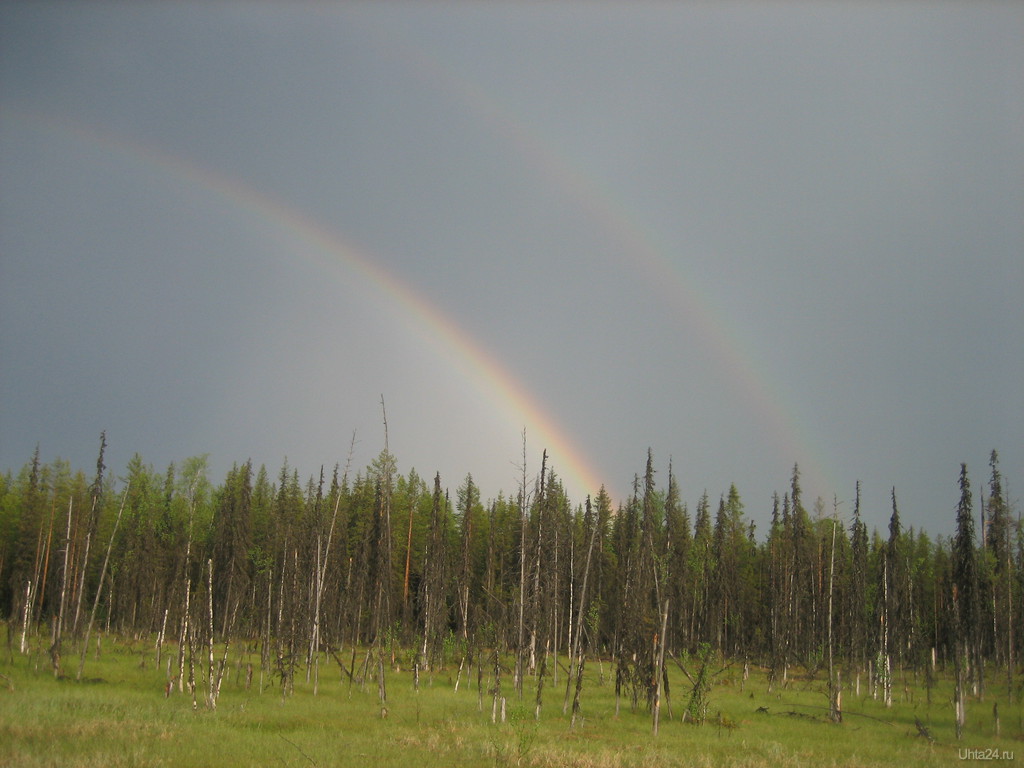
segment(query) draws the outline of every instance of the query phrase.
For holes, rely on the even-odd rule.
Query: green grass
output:
[[[24,656],[5,648],[0,659],[0,765],[8,766],[382,766],[514,766],[600,768],[691,766],[935,766],[957,763],[960,749],[998,749],[1024,761],[1021,702],[1008,702],[1004,683],[991,683],[987,700],[969,702],[967,733],[960,743],[954,739],[950,681],[942,680],[933,690],[929,707],[923,683],[896,681],[893,708],[846,690],[842,725],[825,722],[824,680],[793,676],[787,688],[768,693],[765,673],[754,668],[745,684],[737,667],[721,675],[710,695],[709,722],[702,727],[680,723],[690,686],[677,668],[670,669],[672,718],[665,707],[658,738],[652,736],[650,713],[641,708],[634,714],[624,698],[620,717],[614,716],[614,690],[610,679],[601,684],[599,664],[590,662],[582,699],[584,723],[572,732],[562,710],[565,677],[560,670],[557,687],[547,680],[541,720],[533,719],[534,681],[528,678],[521,703],[511,690],[511,676],[503,677],[508,717],[504,724],[491,724],[490,698],[485,692],[483,713],[479,712],[475,669],[454,692],[455,666],[421,678],[420,692],[414,693],[410,671],[387,669],[388,715],[382,719],[375,682],[362,690],[343,679],[334,661],[321,661],[320,695],[315,696],[303,673],[297,675],[294,694],[283,701],[279,686],[266,681],[262,695],[259,690],[258,656],[231,651],[231,664],[216,711],[205,710],[201,693],[197,712],[188,693],[165,696],[166,666],[156,667],[151,643],[118,644],[106,637],[101,657],[90,654],[83,683],[73,681],[78,659],[68,651],[64,664],[72,679],[55,680],[44,652]],[[916,734],[915,716],[930,726],[937,743],[931,744]],[[1002,738],[993,736],[992,704],[998,700],[1002,724]],[[257,667],[250,691],[239,665],[250,661]]]

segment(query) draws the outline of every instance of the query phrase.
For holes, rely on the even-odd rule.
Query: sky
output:
[[[543,450],[576,503],[605,485],[616,501],[627,497],[651,450],[660,487],[672,469],[691,512],[705,489],[714,501],[733,483],[763,536],[775,492],[784,493],[797,463],[807,508],[817,496],[848,521],[858,480],[865,522],[884,531],[895,486],[902,523],[947,536],[953,527],[960,462],[967,462],[975,489],[985,487],[992,448],[1018,510],[1024,463],[1024,4],[1007,2],[253,3],[0,3],[0,471],[19,471],[38,445],[44,462],[62,458],[91,475],[102,429],[108,434],[107,465],[118,475],[135,452],[157,469],[206,452],[213,482],[248,457],[275,476],[285,459],[304,479],[351,457],[355,471],[368,466],[387,441],[400,466],[455,489],[471,473],[485,499],[514,494],[523,472],[538,474]]]

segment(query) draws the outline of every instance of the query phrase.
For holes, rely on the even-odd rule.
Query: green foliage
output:
[[[211,482],[206,456],[193,457],[159,472],[134,455],[116,481],[105,473],[99,485],[60,459],[43,463],[37,452],[20,471],[0,477],[0,616],[9,620],[11,648],[47,637],[66,587],[68,642],[76,642],[73,617],[96,599],[101,565],[123,495],[125,502],[97,612],[97,629],[139,635],[164,629],[168,644],[184,636],[201,646],[210,641],[208,562],[213,560],[214,639],[255,645],[265,659],[286,659],[289,674],[320,652],[334,651],[351,672],[351,648],[381,641],[388,650],[415,649],[429,669],[496,652],[513,656],[509,679],[520,662],[540,666],[543,655],[579,637],[581,589],[585,579],[582,646],[606,659],[603,670],[622,669],[639,705],[649,702],[663,602],[668,599],[667,655],[712,653],[771,667],[778,682],[795,665],[815,671],[831,656],[847,678],[864,672],[886,645],[879,627],[886,627],[892,663],[921,675],[933,656],[947,662],[969,645],[972,669],[1023,658],[1024,540],[993,453],[985,512],[989,538],[976,537],[970,485],[963,467],[956,537],[937,540],[901,525],[894,495],[888,535],[868,530],[861,517],[859,486],[849,525],[836,524],[819,498],[807,516],[797,466],[771,508],[771,526],[760,540],[747,517],[749,503],[732,484],[713,506],[709,492],[701,494],[692,520],[670,466],[664,491],[651,453],[631,495],[617,508],[603,488],[589,505],[574,505],[548,463],[526,497],[486,500],[469,474],[450,492],[438,475],[430,486],[414,471],[400,476],[396,458],[383,450],[362,473],[302,476],[286,460],[276,474],[248,462],[234,465],[220,482]],[[585,572],[592,530],[596,535],[589,570]],[[1010,668],[1006,690],[1019,690]]]

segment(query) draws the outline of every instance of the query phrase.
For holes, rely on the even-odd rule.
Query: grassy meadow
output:
[[[509,673],[501,679],[507,702],[505,723],[491,723],[491,697],[485,689],[481,712],[476,669],[465,668],[456,692],[457,662],[431,675],[421,674],[419,692],[414,690],[412,673],[403,663],[386,668],[387,716],[382,718],[377,683],[352,684],[330,657],[321,659],[319,694],[299,671],[292,695],[282,698],[279,680],[260,680],[258,653],[233,646],[216,711],[204,707],[205,682],[197,662],[198,710],[188,692],[166,695],[167,661],[157,666],[152,642],[120,642],[104,636],[101,655],[91,650],[81,683],[74,680],[79,658],[67,647],[64,663],[65,678],[55,679],[41,640],[28,656],[7,645],[0,656],[0,765],[17,767],[230,766],[514,766],[601,768],[653,766],[943,766],[992,755],[1004,762],[1024,761],[1021,700],[1008,700],[1005,679],[993,673],[986,700],[969,702],[966,737],[958,743],[954,735],[951,681],[940,678],[929,695],[922,679],[897,677],[891,710],[869,696],[863,680],[859,698],[850,687],[843,695],[844,723],[827,723],[824,675],[792,674],[786,686],[769,691],[766,672],[753,666],[746,681],[738,664],[719,674],[711,691],[707,722],[702,726],[681,723],[691,687],[677,665],[670,664],[670,702],[663,709],[659,735],[654,738],[650,713],[643,706],[632,712],[626,696],[616,717],[612,667],[589,660],[581,701],[583,721],[572,731],[562,710],[566,672],[545,680],[543,709],[539,721],[533,716],[537,681],[528,677],[522,701],[516,698]],[[934,744],[918,734],[915,717],[931,728]],[[1002,735],[994,736],[993,703],[998,704]],[[164,645],[164,659],[176,656],[176,646]],[[246,669],[250,662],[255,670],[247,690]],[[492,685],[490,674],[484,673],[484,689]]]

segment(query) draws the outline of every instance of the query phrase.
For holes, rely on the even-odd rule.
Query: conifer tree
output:
[[[1013,583],[1010,533],[1011,527],[1008,506],[1004,495],[997,451],[992,449],[989,461],[990,470],[989,493],[986,505],[986,559],[989,564],[986,570],[990,573],[990,607],[992,618],[992,641],[997,661],[1002,661],[1006,668],[1008,684],[1012,692],[1013,645],[1012,636],[1014,605],[1012,599]]]
[[[686,505],[681,503],[678,485],[670,462],[668,472],[668,487],[665,502],[666,566],[667,577],[666,584],[666,595],[673,605],[675,620],[670,624],[669,635],[666,640],[669,649],[675,649],[688,646],[689,642],[686,619],[692,611],[692,597],[690,593],[688,562],[692,541],[692,534]]]
[[[856,481],[853,517],[850,530],[851,546],[850,579],[846,613],[849,619],[848,659],[858,674],[865,666],[869,653],[868,649],[869,627],[868,598],[868,556],[869,544],[867,528],[861,517],[860,482]]]
[[[439,663],[443,640],[443,622],[445,618],[445,576],[447,553],[444,520],[445,512],[443,508],[444,500],[441,488],[440,473],[435,473],[430,523],[424,558],[424,571],[421,583],[422,627],[422,643],[420,653],[423,664],[430,668]]]
[[[473,586],[474,566],[473,558],[476,541],[480,534],[479,506],[479,491],[473,481],[471,473],[467,475],[463,485],[458,489],[456,506],[459,516],[461,547],[459,567],[457,579],[457,596],[459,623],[459,633],[464,640],[469,638],[471,590]]]
[[[971,490],[966,464],[961,464],[959,484],[961,493],[956,516],[956,532],[953,544],[953,579],[955,622],[955,660],[957,677],[956,706],[957,737],[961,739],[966,717],[966,687],[968,674],[978,686],[977,678],[982,673],[978,667],[980,608],[978,601],[978,576],[975,532]]]
[[[250,572],[252,472],[252,463],[250,459],[240,468],[236,463],[231,469],[218,493],[214,508],[212,554],[214,572],[216,576],[214,600],[214,612],[222,618],[221,634],[226,636],[229,617],[236,613],[239,596],[247,594],[251,576]]]
[[[40,535],[44,527],[43,522],[44,492],[41,481],[40,447],[37,443],[27,472],[19,479],[20,493],[20,514],[15,517],[17,521],[17,533],[12,548],[10,586],[11,615],[19,615],[27,608],[28,623],[33,623],[33,595],[45,595],[41,587],[41,564],[47,562],[46,547],[51,535],[48,525],[45,541]]]

